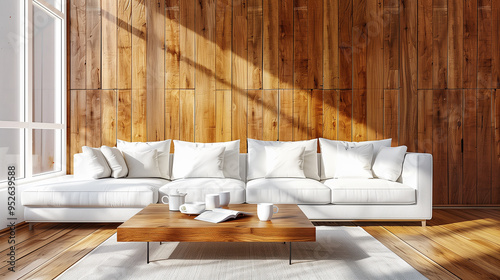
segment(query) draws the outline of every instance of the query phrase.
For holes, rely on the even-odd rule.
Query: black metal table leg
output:
[[[292,253],[292,242],[289,242],[289,265],[291,265]]]
[[[147,242],[147,264],[149,264],[149,242]]]

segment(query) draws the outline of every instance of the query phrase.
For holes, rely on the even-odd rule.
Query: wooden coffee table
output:
[[[292,242],[316,242],[316,229],[296,204],[278,204],[279,213],[275,214],[271,221],[263,222],[257,218],[257,204],[237,204],[229,205],[229,209],[248,212],[253,214],[217,224],[195,220],[196,215],[188,215],[177,212],[169,211],[168,205],[160,204],[151,204],[119,226],[117,230],[117,242],[147,242],[147,263],[149,263],[149,242],[289,242],[289,264],[291,264],[292,252]]]

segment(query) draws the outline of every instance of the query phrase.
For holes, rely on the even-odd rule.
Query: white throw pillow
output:
[[[265,178],[305,178],[304,169],[303,171],[304,163],[305,147],[285,146],[279,147],[265,146],[266,156],[266,166],[267,170]]]
[[[236,179],[241,180],[241,177],[239,173],[239,162],[240,144],[240,140],[231,141],[227,142],[207,143],[198,143],[182,141],[178,140],[174,140],[174,146],[176,150],[178,146],[179,147],[189,147],[193,148],[195,147],[199,148],[210,147],[225,147],[223,169],[225,179],[226,178],[232,178]]]
[[[224,173],[223,171],[225,147],[199,147],[177,146],[176,144],[174,154],[172,174],[172,179],[191,178],[224,178]]]
[[[323,180],[333,178],[335,178],[335,176],[337,165],[337,146],[340,145],[346,149],[349,148],[372,144],[373,146],[373,153],[375,158],[379,151],[381,147],[390,147],[391,145],[392,139],[376,140],[372,141],[356,142],[341,141],[325,139],[326,138],[319,138],[320,147],[321,151],[321,179]],[[374,158],[372,162],[373,165]]]
[[[102,145],[101,150],[101,151],[105,157],[106,160],[111,169],[111,177],[115,178],[119,178],[126,177],[128,173],[128,168],[126,164],[125,160],[122,154],[119,149],[113,147],[103,146]]]
[[[86,170],[86,176],[95,179],[110,177],[111,174],[111,170],[103,154],[99,148],[93,148],[85,146],[82,147],[84,158],[84,167]]]
[[[142,178],[161,178],[162,176],[159,167],[159,158],[157,150],[153,149],[154,150],[142,151],[123,151],[124,158],[128,167],[128,177],[135,178],[137,177]]]
[[[129,142],[121,140],[117,140],[117,148],[122,152],[126,151],[130,153],[137,151],[149,151],[155,149],[157,150],[158,158],[158,166],[161,173],[161,177],[166,179],[170,179],[170,150],[171,140],[167,140],[154,142]]]
[[[401,146],[397,147],[382,147],[379,152],[375,159],[372,169],[375,176],[379,178],[388,180],[392,181],[396,181],[401,175],[404,158],[407,150],[407,146]]]
[[[319,174],[317,158],[317,139],[302,141],[289,142],[271,141],[264,141],[252,139],[248,139],[248,158],[247,179],[249,180],[266,177],[267,170],[266,163],[266,152],[265,147],[269,146],[272,147],[305,147],[304,158],[304,177],[318,180],[320,179]]]
[[[373,155],[373,144],[363,145],[356,147],[346,149],[341,145],[337,145],[337,168],[335,178],[365,178],[369,179],[374,177],[371,170],[371,166]]]

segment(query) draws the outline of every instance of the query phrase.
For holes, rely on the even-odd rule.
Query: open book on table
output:
[[[194,219],[213,223],[219,223],[230,219],[234,219],[240,216],[249,215],[251,215],[251,213],[226,209],[222,209],[218,208],[217,209],[209,210],[202,213]]]

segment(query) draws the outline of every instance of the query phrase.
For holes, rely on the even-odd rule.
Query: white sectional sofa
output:
[[[251,203],[270,202],[278,204],[297,204],[310,220],[369,220],[424,221],[432,218],[432,158],[431,154],[415,153],[405,153],[401,175],[395,182],[381,179],[325,179],[320,153],[314,155],[318,165],[317,179],[305,178],[251,178],[246,174],[249,170],[247,154],[239,154],[239,179],[231,178],[187,178],[172,180],[160,178],[131,178],[79,179],[69,175],[48,181],[40,182],[25,189],[20,196],[25,209],[25,220],[30,223],[37,222],[121,222],[128,219],[150,203],[158,203],[163,195],[175,191],[187,193],[186,202],[204,201],[205,194],[231,191],[231,203]]]

